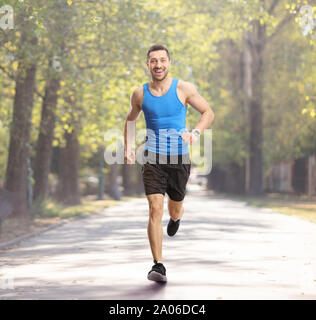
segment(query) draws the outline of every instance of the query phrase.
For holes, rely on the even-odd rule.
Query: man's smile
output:
[[[163,72],[163,70],[161,69],[154,69],[154,73],[158,74],[162,74]]]

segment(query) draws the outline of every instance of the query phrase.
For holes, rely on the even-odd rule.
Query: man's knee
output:
[[[162,220],[163,212],[163,208],[161,204],[157,203],[152,203],[154,204],[150,205],[149,216],[150,214],[150,219],[156,222],[156,221],[160,221]]]
[[[164,199],[163,195],[153,194],[155,195],[151,195],[147,196],[149,205],[149,211],[150,219],[156,220],[160,220],[162,219],[163,211]]]
[[[163,206],[161,204],[157,203],[152,203],[150,206],[150,216],[153,218],[161,218],[163,213]]]

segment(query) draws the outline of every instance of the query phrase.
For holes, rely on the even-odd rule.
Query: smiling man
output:
[[[133,138],[126,129],[132,125],[135,133],[136,120],[142,110],[144,113],[147,131],[144,158],[148,160],[142,165],[142,172],[145,191],[149,206],[149,218],[147,231],[154,263],[147,276],[148,280],[159,281],[167,281],[166,270],[162,260],[162,247],[163,231],[162,224],[164,197],[166,192],[168,196],[168,207],[170,218],[167,228],[168,236],[174,236],[178,229],[184,211],[183,204],[187,182],[189,178],[191,165],[188,145],[194,143],[205,129],[209,127],[214,118],[214,114],[207,102],[198,92],[192,83],[168,77],[171,61],[168,49],[160,45],[154,45],[147,51],[147,66],[152,80],[135,89],[131,97],[131,104],[124,127],[124,162],[130,164],[134,163],[136,158],[135,153],[131,148]],[[186,130],[186,119],[188,103],[201,114],[200,119],[191,133]]]

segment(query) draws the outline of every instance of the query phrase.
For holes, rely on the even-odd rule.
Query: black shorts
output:
[[[164,162],[160,163],[158,154],[149,153],[154,156],[149,158],[151,159],[143,162],[145,163],[142,166],[142,173],[145,192],[146,195],[158,193],[165,195],[166,192],[171,200],[177,201],[181,201],[184,199],[186,192],[186,187],[190,174],[191,164],[189,154],[182,156],[180,154],[175,162],[173,155],[170,159],[170,156],[166,156]],[[145,151],[145,154],[148,155],[148,152]]]

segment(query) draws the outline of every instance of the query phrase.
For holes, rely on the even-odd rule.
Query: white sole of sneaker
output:
[[[148,280],[161,282],[165,282],[167,281],[167,277],[155,271],[153,271],[149,273],[147,277]]]

